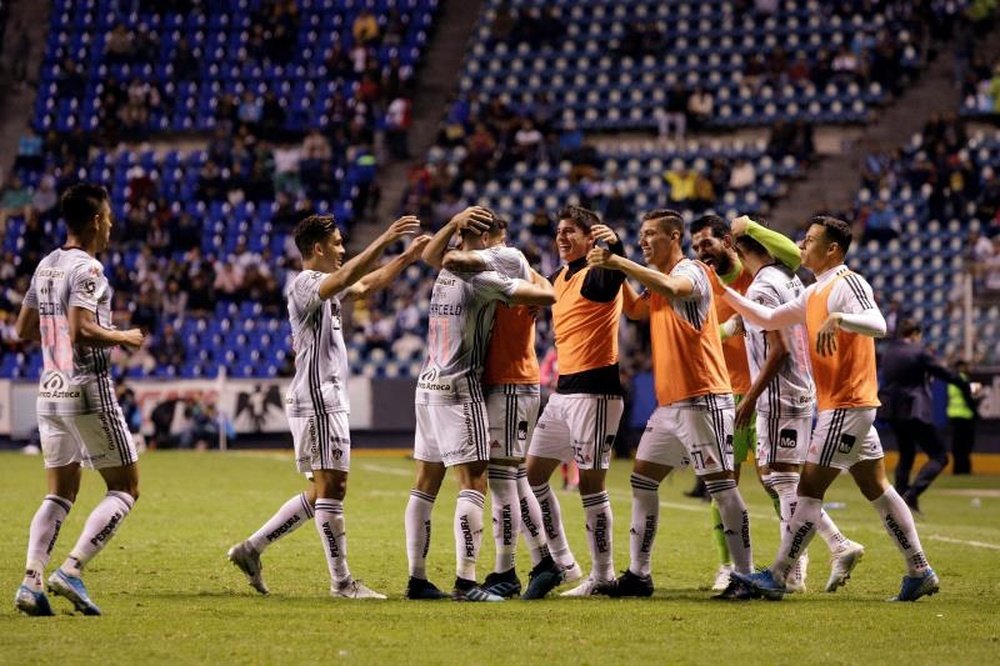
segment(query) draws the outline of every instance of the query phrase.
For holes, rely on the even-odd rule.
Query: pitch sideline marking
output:
[[[993,544],[977,541],[962,540],[935,534],[928,536],[929,539],[943,542],[989,549],[996,550],[1000,550],[1000,545]]]
[[[408,477],[413,475],[413,470],[407,470],[368,463],[363,463],[359,466],[369,471],[370,471],[398,476],[404,476]]]

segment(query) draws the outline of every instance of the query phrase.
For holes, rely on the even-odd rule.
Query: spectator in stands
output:
[[[386,138],[391,154],[398,159],[406,159],[410,157],[408,145],[408,134],[412,121],[411,110],[412,104],[408,95],[402,94],[390,102],[386,112]]]
[[[172,366],[178,369],[186,360],[186,350],[182,340],[175,330],[172,324],[168,323],[164,325],[161,335],[157,336],[151,350],[158,367],[166,368]]]
[[[756,171],[751,161],[739,157],[734,165],[730,173],[730,178],[728,184],[728,189],[738,192],[742,192],[751,188],[756,184]]]
[[[30,215],[34,218],[46,221],[52,220],[58,212],[59,196],[55,188],[56,182],[54,176],[46,174],[40,180],[38,189],[34,193],[32,197]]]
[[[186,37],[181,37],[175,49],[172,61],[174,78],[179,81],[187,81],[195,78],[198,74],[200,69],[198,56],[195,50],[191,48],[189,43]]]
[[[18,176],[14,176],[8,185],[0,196],[0,232],[6,229],[6,222],[8,218],[14,216],[26,218],[31,218],[31,206],[33,195],[32,189],[23,182]]]
[[[534,164],[544,156],[544,138],[542,134],[535,126],[532,120],[528,119],[523,119],[519,128],[514,135],[514,153],[517,161],[522,161],[530,164]]]
[[[699,86],[695,90],[689,99],[688,104],[688,117],[694,130],[699,131],[704,130],[711,122],[714,110],[714,100],[712,95],[706,90]]]
[[[187,292],[181,290],[179,281],[173,278],[167,281],[166,290],[162,299],[162,312],[165,318],[173,320],[180,320],[184,318],[186,314],[188,296]]]
[[[689,95],[680,83],[676,83],[669,91],[665,108],[657,110],[658,135],[661,140],[667,140],[673,128],[674,141],[683,142],[686,133]]]
[[[874,208],[864,221],[864,241],[874,240],[880,242],[885,242],[897,238],[899,234],[898,212],[887,202],[879,198],[874,204]]]
[[[40,169],[44,166],[43,145],[43,140],[30,129],[26,133],[19,138],[18,143],[17,155],[14,164],[14,169],[25,169],[36,170]]]
[[[352,34],[356,42],[366,45],[378,42],[380,31],[377,19],[369,9],[365,8],[358,15],[355,19],[352,25]]]
[[[107,36],[105,46],[105,61],[111,64],[126,64],[131,62],[135,54],[135,50],[133,36],[124,24],[118,23],[111,30]]]

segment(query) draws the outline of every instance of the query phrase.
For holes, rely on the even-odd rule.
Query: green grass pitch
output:
[[[20,617],[11,602],[22,573],[27,526],[45,490],[40,458],[10,454],[0,455],[0,570],[8,598],[0,613],[0,663],[507,663],[607,664],[612,663],[832,663],[979,664],[1000,662],[1000,478],[941,479],[924,499],[926,518],[918,524],[923,544],[942,581],[942,593],[913,604],[891,604],[884,601],[897,592],[903,564],[872,511],[846,477],[837,481],[828,499],[848,505],[831,513],[849,536],[867,545],[867,554],[847,587],[832,595],[819,592],[829,573],[824,545],[819,539],[811,545],[810,592],[775,603],[761,601],[739,604],[712,602],[706,588],[716,567],[706,505],[683,497],[692,477],[680,474],[661,488],[662,520],[654,557],[655,597],[645,600],[563,599],[495,604],[402,601],[406,572],[402,517],[412,473],[411,462],[400,458],[370,457],[355,452],[346,510],[351,570],[373,588],[391,594],[388,602],[331,600],[326,569],[315,530],[308,525],[270,548],[263,558],[271,597],[258,597],[226,558],[227,547],[248,535],[302,485],[289,456],[277,454],[150,453],[142,458],[142,499],[113,542],[88,569],[86,580],[105,617],[72,616],[64,599],[53,599],[57,618]],[[438,501],[429,563],[431,579],[449,587],[455,571],[451,524],[456,486],[449,480]],[[756,562],[769,563],[777,543],[777,528],[769,502],[754,478],[741,484],[751,510]],[[608,482],[614,506],[616,567],[627,566],[629,514],[628,461],[614,461]],[[61,563],[104,486],[92,471],[56,546],[52,565]],[[586,568],[587,558],[579,499],[564,492],[560,497],[571,544]],[[487,526],[479,573],[481,579],[492,565],[494,546]],[[523,578],[530,566],[522,553],[518,565]]]

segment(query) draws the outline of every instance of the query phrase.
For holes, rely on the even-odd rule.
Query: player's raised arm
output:
[[[394,257],[387,263],[379,268],[372,271],[363,277],[344,292],[343,297],[350,300],[359,300],[385,288],[408,266],[420,259],[424,249],[431,239],[429,235],[424,234],[414,238],[404,252]]]
[[[623,306],[623,311],[628,318],[634,321],[644,321],[649,319],[649,305],[648,298],[637,293],[630,283],[626,281],[623,286],[623,293],[624,297]]]
[[[757,241],[767,250],[769,254],[780,262],[794,271],[798,269],[802,263],[801,249],[789,238],[783,234],[768,228],[752,220],[749,216],[744,215],[734,219],[731,225],[731,232],[734,238],[745,234]]]
[[[373,242],[355,257],[345,263],[339,268],[329,273],[319,285],[318,292],[321,299],[328,299],[355,283],[370,271],[372,265],[384,252],[386,248],[407,235],[417,233],[420,228],[420,220],[414,216],[403,216],[395,221]]]
[[[686,277],[672,276],[640,265],[622,256],[614,254],[609,250],[601,247],[595,247],[587,254],[588,265],[620,271],[628,277],[636,280],[645,286],[649,290],[669,298],[688,297],[694,292],[694,283]]]
[[[806,318],[805,295],[793,301],[772,309],[750,300],[729,287],[725,287],[722,296],[739,314],[752,323],[766,330],[776,330],[799,324],[805,323]]]
[[[489,230],[492,214],[487,209],[476,206],[471,206],[457,214],[436,232],[424,249],[422,257],[425,262],[438,269],[442,269],[446,254],[453,254],[448,251],[448,245],[455,234],[467,229],[482,233]],[[464,251],[461,255],[467,259],[466,255],[472,254]]]
[[[517,285],[510,299],[510,303],[514,305],[541,306],[550,306],[555,303],[556,297],[553,286],[543,277],[532,270],[532,281],[517,280]]]

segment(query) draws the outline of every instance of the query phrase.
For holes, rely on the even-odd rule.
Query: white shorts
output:
[[[296,461],[298,471],[308,475],[314,470],[335,470],[349,472],[351,447],[349,425],[349,414],[345,411],[302,417],[287,417],[293,438]]]
[[[813,420],[811,416],[805,417],[794,417],[765,414],[757,414],[757,445],[755,454],[758,467],[776,463],[800,465],[805,462],[810,440]]]
[[[692,464],[696,475],[706,475],[733,470],[733,433],[735,412],[732,399],[713,396],[714,400],[706,402],[704,406],[659,406],[653,413],[639,442],[636,459],[675,468],[682,468]]]
[[[60,415],[38,414],[38,423],[45,468],[55,468],[77,463],[85,467],[96,469],[123,467],[136,462],[138,457],[134,442],[121,409],[117,405],[110,411],[79,415]]]
[[[533,456],[566,461],[573,459],[580,469],[607,469],[624,407],[621,396],[581,394],[552,394],[538,421],[530,444],[529,453]]]
[[[845,470],[849,469],[859,461],[882,459],[884,455],[878,434],[873,425],[876,413],[876,408],[851,408],[820,411],[806,459],[809,463]]]
[[[414,458],[425,462],[442,463],[447,467],[475,462],[485,462],[489,460],[489,426],[485,402],[475,401],[452,405],[429,405],[419,404],[415,406],[416,426]]]
[[[540,404],[540,395],[536,393],[517,393],[517,388],[513,385],[505,385],[487,393],[487,410],[488,416],[491,460],[508,460],[519,461],[524,459],[536,425]]]

